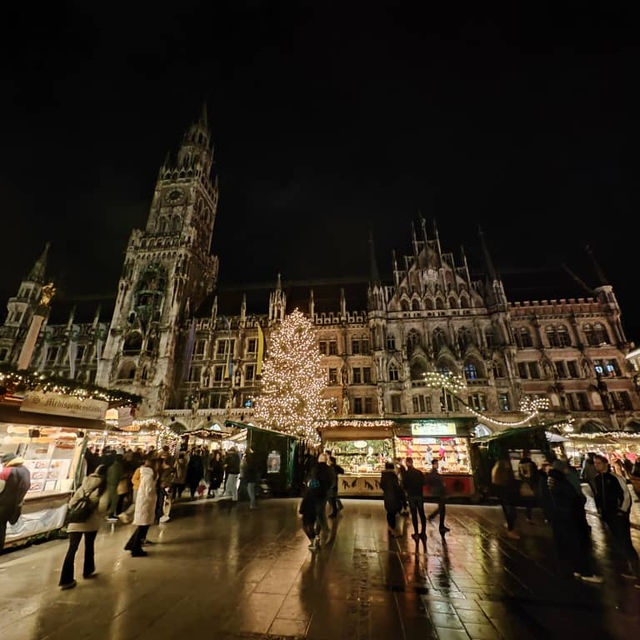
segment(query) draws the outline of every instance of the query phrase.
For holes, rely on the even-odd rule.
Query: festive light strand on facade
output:
[[[315,425],[319,428],[328,428],[349,427],[368,428],[391,427],[395,426],[396,422],[392,420],[386,420],[382,419],[378,420],[359,420],[316,420]]]
[[[547,398],[531,397],[524,397],[520,403],[520,411],[528,415],[523,419],[516,421],[504,421],[496,420],[476,410],[460,398],[456,393],[467,390],[467,386],[465,380],[460,376],[451,373],[429,372],[423,375],[427,387],[437,389],[441,389],[455,397],[465,409],[481,420],[497,426],[521,426],[527,423],[537,416],[541,410],[545,410],[549,408],[549,402]]]
[[[317,343],[313,324],[297,309],[283,320],[282,324],[271,334],[268,357],[265,359],[262,378],[262,387],[260,396],[254,399],[256,406],[254,417],[263,426],[308,439],[314,442],[318,442],[318,434],[315,425],[316,420],[327,417],[329,408],[328,401],[322,396],[326,386],[325,374],[321,364],[321,356]]]
[[[105,401],[111,403],[118,403],[122,406],[131,405],[137,405],[141,400],[140,396],[117,390],[113,390],[56,377],[48,376],[41,373],[14,370],[6,367],[0,373],[0,385],[14,388],[18,390],[25,390],[30,391],[37,390],[71,396],[83,400],[88,399]]]

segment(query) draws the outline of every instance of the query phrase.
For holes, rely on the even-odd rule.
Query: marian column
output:
[[[31,361],[41,327],[49,312],[50,303],[55,291],[53,283],[49,283],[43,287],[40,302],[32,318],[31,323],[20,353],[17,365],[18,370],[23,370],[28,369]]]

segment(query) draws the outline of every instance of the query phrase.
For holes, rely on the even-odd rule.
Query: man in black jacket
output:
[[[328,517],[333,518],[337,517],[338,511],[343,508],[342,504],[338,496],[338,489],[339,475],[344,474],[344,469],[338,464],[336,458],[332,456],[328,456],[330,461],[329,468],[332,474],[332,485],[329,494],[328,500],[331,507],[331,512]]]
[[[423,488],[425,484],[424,474],[420,470],[415,468],[411,457],[406,457],[406,463],[407,469],[403,477],[403,487],[407,495],[414,531],[412,536],[415,540],[419,537],[426,538],[426,516],[424,510]],[[421,530],[418,534],[418,515],[420,516],[421,526]]]
[[[445,525],[446,505],[446,492],[443,480],[439,473],[439,459],[432,459],[432,468],[427,477],[427,482],[431,490],[432,495],[438,499],[438,508],[431,513],[428,518],[431,523],[439,514],[439,533],[443,536],[451,530]]]
[[[601,455],[596,455],[594,461],[595,467],[598,474],[594,479],[596,504],[602,520],[606,523],[614,539],[627,559],[631,573],[623,575],[627,577],[636,579],[635,587],[640,589],[640,561],[631,539],[629,513],[622,509],[625,498],[621,484],[615,476],[610,472],[607,458]]]

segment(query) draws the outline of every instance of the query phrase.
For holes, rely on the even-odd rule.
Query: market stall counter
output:
[[[448,495],[452,497],[471,497],[475,492],[475,487],[469,442],[472,428],[477,421],[467,418],[453,418],[444,420],[428,419],[337,419],[320,422],[320,427],[324,448],[331,451],[345,471],[339,482],[339,494],[346,497],[381,497],[380,475],[387,461],[412,457],[416,467],[425,472],[431,470],[431,460],[440,459],[440,470]],[[425,486],[425,495],[430,496],[430,488]]]

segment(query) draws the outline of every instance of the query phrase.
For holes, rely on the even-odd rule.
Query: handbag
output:
[[[96,504],[91,500],[91,496],[82,488],[83,494],[72,506],[70,506],[67,512],[67,523],[82,523],[88,520],[96,508]]]

